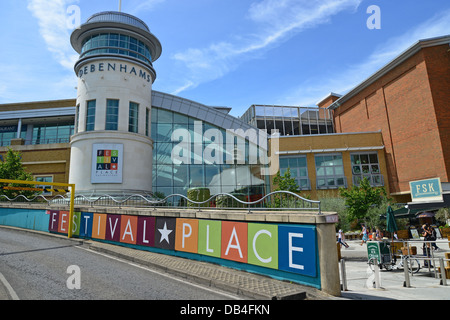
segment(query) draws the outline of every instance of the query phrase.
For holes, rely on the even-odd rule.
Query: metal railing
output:
[[[445,244],[450,245],[450,241],[443,240],[426,241],[422,240],[403,240],[403,247],[407,248],[407,254],[404,260],[403,271],[404,276],[403,287],[410,288],[411,286],[411,278],[414,274],[408,264],[413,260],[427,261],[427,267],[420,266],[420,271],[423,268],[428,269],[428,274],[434,273],[434,279],[440,279],[440,285],[444,286],[448,285],[447,280],[450,280],[447,276],[445,266],[445,262],[450,262],[450,259],[446,259],[441,257],[434,257],[434,250],[431,250],[431,245],[434,243]],[[380,270],[377,258],[372,258],[368,261],[370,264],[370,260],[375,260],[373,274],[370,275],[366,282],[366,286],[371,288],[373,283],[373,288],[380,288]],[[348,291],[348,281],[346,267],[346,262],[344,258],[339,259],[339,265],[341,280],[341,291]],[[426,246],[430,245],[430,252],[430,256],[420,255],[421,254],[411,255],[410,243],[417,243]],[[397,255],[397,252],[392,252],[393,255]],[[439,266],[440,272],[438,270],[436,266]]]
[[[304,198],[295,193],[287,191],[274,191],[254,201],[245,201],[232,194],[226,193],[219,193],[214,195],[203,201],[195,201],[181,194],[173,194],[160,199],[150,194],[147,195],[135,194],[127,196],[121,195],[110,195],[106,194],[95,196],[91,196],[79,195],[75,196],[75,205],[127,207],[151,207],[155,209],[160,207],[173,208],[184,208],[201,210],[206,209],[235,210],[247,210],[249,214],[253,211],[310,211],[321,215],[321,202]],[[11,199],[5,195],[0,195],[0,201],[36,203],[46,203],[49,205],[67,205],[71,198],[61,195],[49,197],[42,195],[37,195],[30,198],[20,195]],[[227,201],[227,205],[219,205],[217,199],[218,197],[231,199],[231,207]]]
[[[440,240],[442,241],[433,240],[435,241],[427,240],[404,240],[403,244],[407,249],[407,257],[410,258],[412,257],[417,260],[424,261],[424,265],[428,270],[429,273],[434,273],[434,276],[436,279],[441,278],[441,285],[447,286],[447,280],[444,262],[446,261],[450,261],[450,259],[447,259],[434,256],[435,250],[432,249],[432,245],[438,243],[443,244],[447,242]],[[422,255],[411,255],[410,246],[411,243],[417,243],[422,244],[422,249],[426,248],[425,251]],[[410,287],[409,273],[405,271],[405,280],[404,284],[406,287]],[[440,272],[438,270],[436,262],[439,262]],[[450,243],[448,240],[447,244]],[[411,272],[411,276],[413,275]],[[416,249],[419,250],[419,248]]]

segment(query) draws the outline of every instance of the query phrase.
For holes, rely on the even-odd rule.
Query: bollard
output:
[[[404,264],[404,270],[405,280],[403,284],[403,287],[410,288],[409,268],[409,259],[405,259]]]
[[[444,262],[443,258],[439,258],[440,267],[441,275],[441,279],[440,284],[444,286],[447,286],[446,272],[444,264]]]
[[[374,269],[375,273],[375,288],[378,289],[381,287],[380,280],[380,269],[378,264],[378,260],[376,258],[375,261]]]
[[[341,270],[342,286],[342,291],[348,291],[347,286],[347,282],[345,266],[345,261],[346,260],[342,259],[340,261]]]

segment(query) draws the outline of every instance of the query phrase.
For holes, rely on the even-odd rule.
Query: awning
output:
[[[450,207],[450,194],[448,193],[444,193],[443,196],[443,201],[439,201],[439,202],[435,201],[429,202],[409,202],[408,204],[408,208],[417,212],[420,212],[437,210],[444,207]]]
[[[408,204],[408,208],[404,207],[400,208],[401,209],[394,210],[394,216],[396,219],[407,218],[418,218],[417,214],[419,214],[425,211],[424,209],[412,209]],[[386,219],[386,214],[382,214],[384,215],[379,215],[382,220]],[[432,210],[437,210],[440,208],[430,208],[426,210],[434,211]]]

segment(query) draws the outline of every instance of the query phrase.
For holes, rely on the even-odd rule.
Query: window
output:
[[[96,34],[84,40],[80,58],[86,57],[87,56],[105,53],[126,55],[127,56],[133,57],[152,65],[152,59],[149,47],[144,43],[133,37],[122,35],[115,33],[105,33],[103,34]]]
[[[0,147],[5,146],[10,146],[11,144],[11,140],[17,138],[17,132],[18,128],[15,124],[11,126],[0,126]],[[21,128],[20,138],[25,139],[26,137],[27,129],[27,125],[23,125]]]
[[[130,101],[129,112],[129,132],[137,133],[138,131],[138,118],[139,106],[137,103],[131,102]]]
[[[283,176],[289,167],[291,178],[295,179],[297,184],[301,190],[309,190],[311,189],[310,185],[310,181],[308,177],[307,162],[306,156],[299,156],[295,157],[280,157],[280,175]]]
[[[149,128],[150,124],[150,111],[147,107],[146,110],[146,121],[145,134],[146,136],[150,136]]]
[[[380,168],[378,160],[378,156],[376,152],[374,153],[357,153],[351,154],[352,172],[352,179],[354,185],[359,185],[361,180],[365,177],[367,178],[372,186],[383,186],[384,182],[383,177],[380,171]]]
[[[95,129],[95,118],[96,104],[96,100],[92,100],[87,102],[86,124],[86,131],[94,131]]]
[[[67,143],[70,141],[70,137],[74,132],[74,125],[72,121],[64,121],[66,122],[52,123],[40,124],[36,124],[33,126],[31,144],[36,145],[42,144],[63,143]]]
[[[108,99],[107,101],[106,118],[106,124],[105,129],[108,130],[118,130],[118,122],[119,104],[119,100],[112,100]]]
[[[344,175],[344,171],[342,158],[342,154],[322,154],[318,155],[315,155],[316,175],[316,189],[330,189],[342,187],[347,187],[346,178]]]
[[[76,134],[79,130],[79,118],[80,106],[79,103],[76,107],[75,123],[75,127],[74,131]]]
[[[53,181],[53,177],[51,176],[36,176],[35,179],[35,181],[44,183],[48,182],[52,183]],[[44,185],[36,185],[36,188],[52,189],[52,187],[48,185],[42,184]],[[49,191],[44,191],[43,190],[42,195],[50,195],[53,193]]]

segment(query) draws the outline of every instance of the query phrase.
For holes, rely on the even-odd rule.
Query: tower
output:
[[[131,15],[120,12],[102,12],[92,16],[71,34],[71,44],[80,56],[74,67],[78,80],[75,131],[71,141],[71,152],[69,181],[76,184],[77,194],[92,195],[106,194],[115,195],[141,194],[152,191],[152,154],[153,142],[150,137],[151,125],[151,101],[152,85],[157,77],[152,63],[160,57],[162,48],[160,42],[150,31],[146,23]]]

